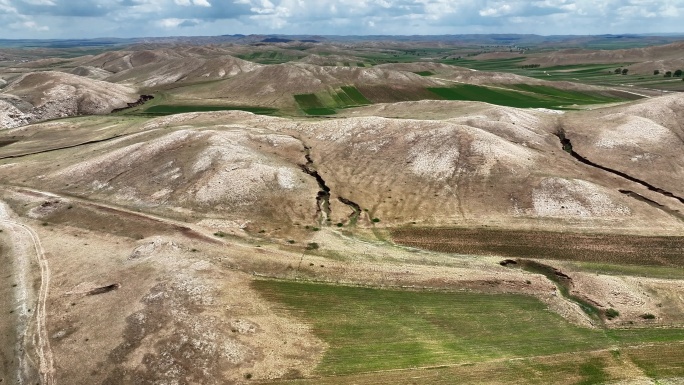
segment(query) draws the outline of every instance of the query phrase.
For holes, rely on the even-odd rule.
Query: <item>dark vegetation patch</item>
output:
[[[465,84],[447,88],[427,88],[441,99],[452,100],[475,101],[485,102],[498,105],[521,108],[545,108],[562,109],[574,105],[594,104],[612,102],[620,100],[612,97],[600,95],[592,95],[585,93],[565,91],[551,87],[519,85],[515,87],[525,92],[520,92],[513,89],[504,89]]]
[[[684,237],[674,236],[646,236],[557,232],[487,229],[439,228],[399,228],[391,231],[394,241],[403,245],[441,252],[477,255],[496,255],[512,258],[529,258],[608,263],[619,265],[642,265],[684,267],[684,259],[681,255],[681,251],[684,247]]]
[[[568,90],[563,90],[548,86],[524,84],[517,84],[513,86],[516,89],[541,95],[545,95],[554,98],[562,100],[564,99],[576,104],[593,104],[617,102],[623,100],[609,93],[591,92],[584,92]]]
[[[155,105],[143,111],[144,114],[162,116],[182,113],[195,112],[229,111],[236,111],[234,110],[250,112],[261,115],[275,115],[279,110],[272,108],[248,106],[212,106],[190,105]]]
[[[441,63],[485,71],[502,71],[511,70],[517,68],[520,62],[524,61],[526,57],[522,56],[520,57],[500,59],[485,60],[457,59],[459,58],[440,60]]]
[[[360,85],[356,87],[366,98],[375,103],[389,103],[407,101],[413,101],[433,99],[436,98],[434,93],[424,88],[403,87],[399,87],[391,85],[372,85],[370,86]]]
[[[357,88],[353,86],[344,86],[340,89],[351,99],[352,103],[357,105],[372,104]]]
[[[345,108],[371,104],[371,101],[366,98],[355,86],[343,86],[337,91],[331,92],[329,96],[333,101],[326,103],[324,100],[328,95],[321,97],[315,94],[302,94],[294,95],[294,98],[300,108],[308,115],[331,115],[336,113],[335,109]]]
[[[335,110],[327,106],[314,94],[297,94],[299,95],[294,95],[294,99],[302,110],[308,115],[332,115],[336,113]]]
[[[435,73],[431,71],[418,71],[413,73],[415,73],[415,74],[426,77],[435,75]]]
[[[263,64],[280,64],[298,60],[308,56],[300,51],[292,49],[294,50],[284,51],[264,51],[248,53],[236,56],[241,59]]]

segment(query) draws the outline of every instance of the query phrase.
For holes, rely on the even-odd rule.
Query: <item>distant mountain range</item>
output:
[[[113,38],[36,40],[30,39],[0,39],[0,48],[77,48],[119,46],[138,44],[218,44],[222,43],[249,44],[268,43],[272,44],[300,42],[312,43],[353,42],[399,42],[403,43],[420,42],[434,42],[442,44],[465,45],[505,45],[528,46],[544,46],[564,48],[611,48],[619,41],[619,48],[630,48],[666,44],[684,39],[684,33],[674,33],[670,34],[632,34],[610,35],[558,35],[548,36],[525,34],[469,34],[447,35],[412,35],[408,36],[386,35],[345,36],[329,35],[245,35],[241,34],[214,36],[182,37],[184,36],[166,37]]]

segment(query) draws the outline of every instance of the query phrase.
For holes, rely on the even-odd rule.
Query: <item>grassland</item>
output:
[[[289,62],[299,60],[307,56],[296,50],[290,50],[288,51],[275,51],[257,52],[253,52],[248,54],[240,55],[236,56],[242,59],[262,64],[280,64]]]
[[[192,112],[226,111],[238,110],[250,112],[261,115],[275,115],[279,110],[272,108],[245,106],[214,106],[192,105],[154,105],[141,112],[142,114],[151,115],[156,115],[160,116]]]
[[[526,57],[522,56],[517,58],[513,58],[489,60],[454,59],[441,60],[440,62],[444,64],[453,65],[468,68],[484,71],[505,71],[510,72],[509,70],[518,68],[521,62],[525,61]]]
[[[299,94],[294,96],[295,100],[304,113],[308,115],[331,115],[336,113],[334,109],[327,107],[325,103],[315,94]]]
[[[628,67],[631,63],[598,64],[579,64],[532,68],[522,68],[522,62],[528,58],[523,57],[519,58],[486,60],[456,59],[440,60],[441,63],[464,67],[484,71],[507,72],[539,79],[553,81],[566,81],[613,87],[636,87],[678,91],[684,90],[684,82],[679,78],[665,78],[662,73],[657,75],[615,74],[615,69]]]
[[[624,235],[564,233],[556,232],[483,229],[436,228],[403,228],[391,230],[392,236],[395,242],[409,246],[443,252],[478,255],[499,255],[503,257],[522,258],[533,258],[600,263],[611,265],[618,265],[684,267],[684,259],[681,255],[681,251],[684,246],[684,237],[656,236],[652,237]]]
[[[594,104],[620,101],[616,98],[602,95],[560,90],[552,87],[524,85],[516,85],[513,90],[464,84],[449,88],[428,88],[440,98],[448,100],[461,100],[485,102],[505,106],[523,108],[567,108],[568,106]]]
[[[517,295],[499,295],[464,292],[431,292],[403,291],[277,281],[254,281],[253,285],[267,300],[280,304],[279,310],[305,320],[316,335],[330,345],[316,371],[320,377],[333,376],[336,381],[342,376],[349,376],[349,383],[374,383],[385,376],[394,376],[391,370],[433,367],[430,371],[418,371],[423,377],[441,376],[453,371],[467,377],[479,373],[478,368],[503,368],[503,378],[548,379],[552,373],[567,378],[594,383],[610,379],[606,367],[616,364],[616,354],[609,350],[628,349],[653,377],[684,374],[684,366],[673,367],[674,357],[684,358],[680,342],[684,340],[684,329],[638,329],[608,330],[583,328],[569,323],[533,297]],[[655,357],[641,351],[638,346],[645,343],[674,344],[681,350],[673,349],[669,364],[660,365]],[[406,376],[395,383],[411,383]],[[520,359],[501,366],[502,360]],[[358,373],[371,373],[364,379]],[[571,352],[585,352],[578,356]],[[318,378],[316,383],[327,383]],[[450,383],[442,380],[433,383]]]
[[[336,113],[335,109],[345,108],[370,104],[372,103],[355,87],[351,86],[343,86],[338,89],[328,93],[322,94],[304,94],[294,95],[294,98],[301,110],[308,115],[331,115]]]

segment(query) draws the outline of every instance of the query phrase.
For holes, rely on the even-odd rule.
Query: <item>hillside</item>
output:
[[[684,53],[684,42],[676,42],[671,44],[638,48],[611,50],[592,50],[572,49],[560,50],[547,53],[542,55],[527,59],[523,64],[539,64],[543,67],[566,65],[598,63],[629,63],[671,59],[680,59]]]
[[[2,129],[44,120],[86,114],[106,114],[117,108],[127,107],[127,103],[132,103],[139,99],[135,89],[125,86],[60,72],[49,71],[31,73],[23,75],[4,88],[0,98],[0,119],[3,123]]]
[[[168,38],[112,41],[113,47],[89,46],[46,52],[40,46],[70,42],[28,42],[27,61],[1,62],[0,143],[0,384],[268,384],[272,385],[471,384],[677,384],[684,379],[684,125],[684,95],[660,76],[616,73],[613,64],[592,64],[604,60],[635,60],[633,66],[675,65],[680,45],[611,51],[577,49],[551,52],[550,45],[592,44],[587,37],[500,36],[352,37],[304,42],[275,35]],[[523,67],[510,51],[550,60],[589,60],[569,67]],[[601,36],[592,41],[609,46],[632,47],[648,38]],[[204,13],[232,5],[194,1],[186,9]]]

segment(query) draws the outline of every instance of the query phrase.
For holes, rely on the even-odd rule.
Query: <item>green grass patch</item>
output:
[[[334,109],[327,106],[323,103],[317,95],[313,94],[300,94],[298,95],[294,95],[294,99],[302,110],[308,115],[317,116],[332,115],[336,113]]]
[[[630,378],[630,364],[614,357],[607,351],[577,355],[572,354],[482,363],[421,369],[379,372],[343,376],[319,377],[312,379],[285,382],[289,384],[343,385],[371,385],[382,384],[405,385],[427,384],[435,385],[474,384],[502,385],[507,384],[541,385],[556,384],[584,384],[615,383]]]
[[[254,52],[246,54],[236,55],[241,59],[263,64],[280,64],[298,60],[305,57],[307,55],[302,54],[301,51],[296,50],[292,50],[292,52],[271,51],[263,52]]]
[[[526,57],[518,57],[514,58],[485,60],[459,59],[447,59],[438,61],[441,63],[464,67],[484,71],[505,71],[515,69],[519,67],[520,63],[526,60]]]
[[[623,100],[616,97],[603,95],[596,93],[591,94],[582,92],[561,90],[553,87],[518,84],[509,89],[496,88],[473,85],[461,85],[449,88],[428,88],[432,92],[445,100],[456,100],[477,101],[512,107],[525,108],[548,108],[561,109],[574,105],[596,104],[614,102]]]
[[[316,116],[320,116],[333,115],[337,113],[334,109],[322,107],[323,108],[313,108],[303,109],[303,110],[307,115]]]
[[[226,111],[238,110],[250,112],[261,115],[275,115],[279,110],[272,108],[244,106],[217,106],[185,105],[155,105],[146,109],[141,113],[162,116],[182,113],[195,112]]]
[[[353,102],[358,105],[371,104],[371,103],[357,88],[353,86],[344,86],[340,88]]]
[[[600,331],[582,328],[568,323],[535,298],[519,295],[495,295],[467,293],[413,292],[274,281],[256,281],[252,284],[265,298],[282,304],[284,310],[293,312],[311,324],[315,334],[330,345],[317,370],[320,374],[343,374],[419,366],[461,363],[509,357],[520,357],[597,349],[609,344],[610,340]]]
[[[571,103],[576,104],[592,104],[616,102],[622,100],[617,98],[603,95],[596,93],[589,93],[567,90],[563,90],[548,86],[521,84],[515,84],[515,88],[523,91],[530,92],[550,97],[561,100],[566,100]]]
[[[565,100],[561,101],[557,99],[548,97],[544,95],[532,95],[514,91],[473,85],[460,85],[455,87],[445,88],[427,88],[432,92],[442,99],[451,100],[474,101],[485,102],[498,105],[522,108],[558,108],[563,104],[573,104]]]
[[[435,75],[435,73],[430,71],[417,71],[419,72],[414,72],[415,74],[426,77]]]
[[[321,108],[325,107],[322,101],[314,94],[299,94],[294,96],[295,100],[302,109],[317,108]]]
[[[352,86],[343,86],[337,91],[326,94],[319,95],[315,94],[302,94],[294,95],[295,100],[300,108],[308,115],[331,115],[336,113],[335,109],[352,107],[362,105],[370,104],[371,102],[363,96],[357,88]]]
[[[606,367],[622,364],[621,351],[629,351],[629,356],[639,356],[635,362],[655,376],[684,372],[684,366],[673,369],[674,362],[684,362],[684,329],[645,328],[623,329],[590,329],[571,324],[534,297],[510,294],[487,294],[464,292],[403,291],[284,281],[258,280],[251,284],[264,298],[277,304],[276,310],[295,316],[311,326],[314,334],[329,345],[315,374],[326,376],[344,376],[388,370],[430,366],[457,365],[445,370],[452,371],[464,367],[459,365],[497,365],[502,362],[495,359],[519,358],[505,365],[523,365],[516,370],[523,378],[547,372],[559,376],[580,378],[583,384],[597,383],[608,379]],[[378,383],[379,378],[392,372],[379,372],[367,378],[353,377],[339,383]],[[672,357],[658,358],[658,354],[650,356],[641,349],[645,344],[657,351],[657,346],[672,350]],[[503,371],[515,377],[516,371]],[[439,380],[434,383],[452,383]],[[410,383],[392,381],[388,383]]]

